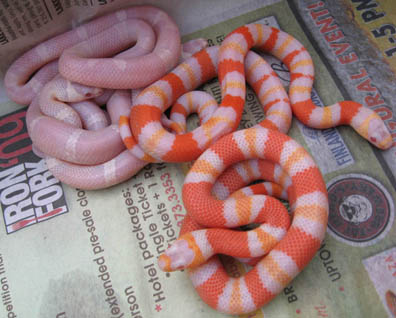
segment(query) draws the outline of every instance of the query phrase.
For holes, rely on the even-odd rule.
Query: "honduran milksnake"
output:
[[[217,310],[231,314],[239,314],[251,312],[263,306],[280,292],[310,261],[319,247],[326,231],[328,212],[327,191],[321,174],[314,161],[302,147],[264,120],[262,126],[269,125],[270,129],[259,126],[229,134],[213,144],[197,159],[187,175],[183,187],[183,202],[188,213],[184,221],[180,237],[159,259],[159,266],[166,271],[188,268],[194,286],[204,301]],[[380,148],[387,149],[391,144],[392,140],[380,117],[375,113],[354,102],[341,102],[329,107],[320,108],[313,105],[310,96],[313,79],[312,59],[302,45],[289,35],[273,28],[255,24],[239,28],[226,37],[220,49],[218,66],[223,99],[222,105],[228,105],[224,100],[233,98],[239,101],[240,96],[244,96],[244,57],[251,46],[257,46],[276,56],[286,64],[291,74],[291,82],[289,92],[291,107],[301,121],[317,128],[325,128],[347,122],[359,133]],[[291,225],[282,221],[281,210],[265,196],[256,194],[250,187],[251,195],[235,195],[223,200],[217,198],[215,182],[227,168],[239,162],[258,158],[278,165],[278,174],[290,182],[288,199],[291,207]],[[153,127],[154,115],[151,119],[145,118],[136,134],[140,146],[146,151],[150,145],[164,144],[168,145],[168,153],[156,146],[151,148],[152,157],[171,158],[170,152],[175,148],[170,146],[165,133],[161,134],[158,124],[152,131],[158,140],[154,141],[145,136],[145,126]],[[219,252],[242,258],[254,258],[265,255],[261,260],[255,259],[255,266],[245,275],[239,278],[230,278],[219,260],[211,257]],[[268,100],[261,100],[264,109],[269,109],[280,100],[271,100],[273,92],[280,89],[276,84],[258,91],[256,87],[269,80],[264,76],[251,83],[259,97],[266,96]],[[266,223],[249,232],[236,232],[220,228],[234,228],[251,223]],[[137,116],[139,106],[149,114],[156,114],[154,103],[134,106],[131,114]],[[262,179],[257,165],[252,164],[250,171],[258,179]],[[275,222],[269,222],[267,212],[277,216]],[[269,181],[280,181],[274,174]],[[184,142],[186,150],[193,143]],[[172,140],[174,146],[183,144]],[[131,117],[132,130],[135,117]],[[262,193],[267,193],[266,188],[261,188]],[[279,117],[286,117],[284,110]],[[246,183],[254,181],[247,177]]]
[[[10,68],[5,77],[5,85],[11,99],[19,103],[30,103],[27,116],[28,129],[38,154],[46,157],[48,166],[53,174],[69,185],[92,189],[106,187],[128,179],[149,162],[167,161],[179,162],[196,160],[186,177],[183,187],[183,201],[187,212],[179,238],[159,259],[159,266],[164,270],[188,269],[193,284],[204,301],[217,310],[232,314],[251,312],[264,305],[279,293],[311,260],[325,235],[328,212],[327,192],[321,173],[309,154],[296,142],[286,135],[291,123],[292,113],[306,125],[317,128],[326,128],[348,123],[362,136],[381,149],[388,149],[392,144],[392,139],[380,117],[374,112],[355,102],[345,101],[326,107],[316,107],[310,97],[314,77],[312,60],[306,49],[290,35],[277,29],[259,24],[251,24],[240,27],[227,36],[220,47],[203,48],[206,41],[200,40],[184,45],[184,51],[188,54],[199,51],[171,70],[179,60],[180,40],[176,24],[162,11],[149,5],[122,10],[97,19],[74,30],[44,42],[22,56]],[[245,77],[256,93],[264,108],[266,119],[252,128],[235,132],[241,118],[245,99]],[[291,79],[288,96],[274,73],[262,58],[249,50],[254,46],[279,58],[289,68]],[[228,253],[254,267],[244,276],[237,279],[228,277],[216,253]],[[188,92],[218,75],[223,96],[220,105],[205,93]],[[198,112],[202,124],[191,132],[186,132],[185,118],[192,112]],[[268,195],[290,200],[290,215],[280,202]],[[237,231],[238,227],[252,223],[261,224],[251,231]],[[163,113],[177,100],[169,120]],[[108,114],[96,105],[93,100],[107,104]],[[131,109],[131,88],[143,89],[135,92]],[[260,178],[270,182],[249,185]],[[121,53],[129,44],[137,42],[133,48]]]

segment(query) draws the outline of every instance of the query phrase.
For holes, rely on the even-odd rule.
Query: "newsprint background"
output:
[[[2,216],[0,222],[0,317],[110,317],[159,317],[226,317],[201,302],[185,272],[166,274],[157,269],[156,258],[177,236],[185,211],[181,203],[181,188],[188,164],[148,164],[138,175],[123,183],[101,191],[85,191],[72,188],[53,179],[49,174],[44,161],[33,155],[25,124],[26,108],[10,102],[0,84],[0,196]],[[396,6],[393,0],[288,0],[146,1],[72,0],[0,0],[0,71],[2,80],[9,64],[30,47],[49,37],[64,31],[98,15],[131,5],[153,4],[167,11],[179,25],[184,40],[205,36],[211,45],[220,44],[226,34],[242,24],[258,22],[276,26],[291,34],[303,43],[313,57],[316,77],[313,98],[318,105],[327,105],[343,99],[353,99],[373,109],[382,116],[396,141],[396,24]],[[330,206],[328,231],[322,246],[309,266],[270,304],[247,317],[396,317],[396,226],[394,222],[396,190],[396,145],[384,152],[375,150],[349,127],[321,130],[309,129],[294,119],[290,134],[309,150],[320,167],[328,187]],[[253,91],[248,91],[241,128],[252,126],[264,117]],[[265,56],[287,87],[289,79],[288,70],[278,60]],[[237,277],[247,270],[241,264],[229,261],[230,274]],[[217,82],[213,80],[202,88],[220,98]]]

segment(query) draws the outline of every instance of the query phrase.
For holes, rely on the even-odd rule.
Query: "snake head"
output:
[[[385,125],[383,121],[380,117],[371,119],[368,126],[368,140],[374,145],[379,148],[384,150],[389,148],[392,146],[393,142],[392,137]]]
[[[72,82],[64,78],[59,74],[55,78],[48,82],[43,88],[39,96],[40,100],[40,105],[48,103],[57,102],[79,102],[98,97],[104,93],[104,89],[100,88],[83,85],[76,82]]]
[[[73,82],[66,80],[66,93],[67,95],[64,101],[69,102],[78,102],[86,100],[97,97],[103,94],[104,90],[102,88],[92,87]]]
[[[185,240],[180,238],[172,244],[158,259],[158,264],[161,269],[167,272],[184,269],[193,263],[195,256],[194,250],[190,248],[189,243]]]

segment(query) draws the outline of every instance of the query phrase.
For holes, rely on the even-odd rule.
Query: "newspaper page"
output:
[[[0,317],[228,317],[211,309],[199,298],[185,272],[162,273],[155,260],[177,237],[185,212],[181,198],[182,183],[190,164],[148,164],[136,176],[125,182],[107,189],[90,191],[72,188],[52,178],[42,160],[33,154],[24,119],[26,109],[11,102],[3,92],[1,98],[0,150],[0,202],[3,216],[0,220]],[[396,146],[384,152],[376,150],[349,127],[320,130],[311,129],[294,120],[289,134],[310,152],[320,167],[328,187],[330,214],[326,238],[313,260],[281,294],[263,308],[244,317],[396,317],[396,227],[394,222],[396,191]],[[200,2],[172,1],[168,3],[142,1],[133,3],[153,3],[165,9],[179,24],[184,41],[199,37],[207,38],[210,45],[220,44],[229,32],[246,23],[257,22],[278,27],[301,41],[313,58],[316,76],[312,97],[317,105],[328,105],[344,99],[351,99],[362,103],[380,113],[396,141],[395,97],[391,90],[395,85],[396,52],[394,41],[396,9],[392,0],[345,0],[329,1],[307,0],[273,1],[204,1]],[[32,35],[42,36],[41,40],[91,17],[126,5],[125,1],[107,1],[61,0],[57,1],[0,0],[0,50],[2,78],[7,67],[19,54],[36,43]],[[262,108],[253,92],[248,89],[244,113],[240,128],[250,127],[264,118]],[[280,61],[263,54],[287,87],[289,79],[288,71]],[[238,277],[249,269],[230,258],[226,265],[231,276]],[[220,100],[220,93],[217,81],[213,80],[202,87]]]

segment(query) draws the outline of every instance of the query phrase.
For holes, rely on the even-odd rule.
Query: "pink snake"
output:
[[[207,45],[205,40],[199,39],[188,42],[181,49],[179,32],[176,25],[165,12],[150,6],[141,6],[123,10],[98,18],[75,29],[41,43],[17,59],[8,70],[4,80],[9,97],[16,102],[22,104],[30,104],[27,115],[28,130],[36,153],[46,158],[48,168],[60,180],[72,186],[87,189],[95,189],[108,187],[126,180],[138,172],[146,163],[136,158],[126,151],[118,131],[118,121],[120,116],[129,114],[132,101],[130,89],[143,88],[172,69],[181,57],[186,58]],[[108,115],[93,101],[88,101],[96,97],[98,104],[107,104]],[[89,123],[99,121],[98,125]],[[113,58],[107,58],[121,52]],[[118,89],[114,92],[108,88]]]

